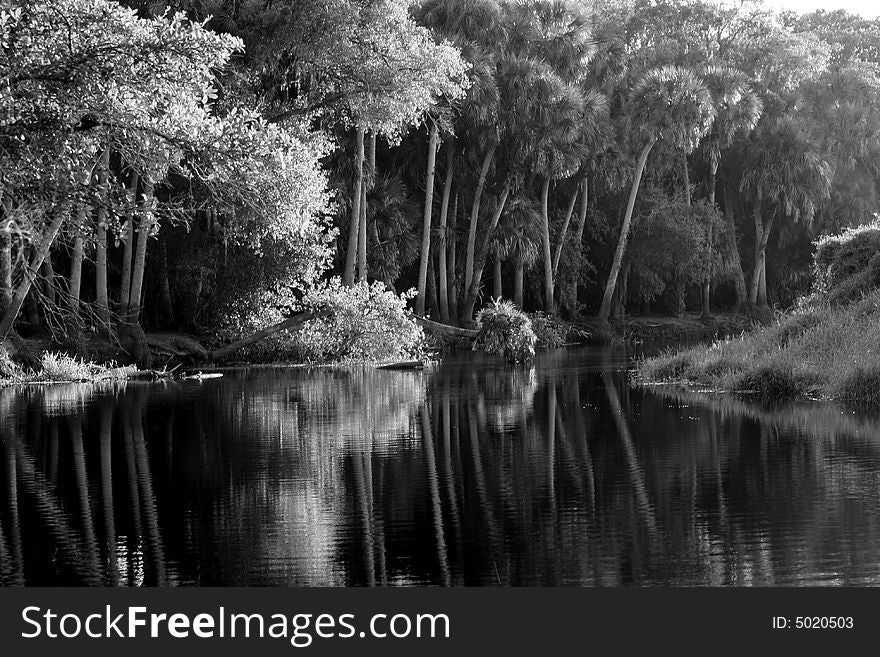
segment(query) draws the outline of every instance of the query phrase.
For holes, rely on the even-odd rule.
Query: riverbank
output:
[[[642,383],[667,383],[694,386],[720,391],[756,393],[765,399],[777,400],[803,398],[836,400],[852,407],[880,405],[880,290],[874,290],[859,301],[845,306],[827,306],[788,315],[770,326],[738,336],[717,341],[708,347],[701,345],[643,360],[637,366],[636,379]]]
[[[880,225],[874,223],[819,239],[814,257],[814,279],[811,292],[799,302],[797,311],[783,317],[768,327],[716,342],[710,346],[698,346],[647,359],[638,364],[636,379],[643,383],[673,383],[697,386],[721,391],[755,393],[766,399],[780,400],[801,397],[835,400],[856,408],[880,406],[880,248]]]

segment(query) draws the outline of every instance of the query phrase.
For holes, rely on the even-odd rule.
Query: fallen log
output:
[[[477,339],[478,331],[474,329],[468,329],[435,322],[424,318],[416,318],[416,320],[425,330],[442,336],[456,338],[464,338],[472,340]]]
[[[259,341],[282,331],[300,327],[309,320],[328,316],[332,313],[329,309],[316,312],[308,311],[294,315],[276,324],[258,331],[246,337],[217,349],[210,353],[210,360],[214,362],[221,361],[238,351]]]
[[[409,361],[400,361],[385,363],[377,366],[378,369],[397,370],[402,370],[423,369],[425,365],[423,361],[417,360],[411,360]]]

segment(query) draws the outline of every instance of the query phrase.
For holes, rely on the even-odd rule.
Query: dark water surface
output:
[[[223,379],[94,387],[79,385],[0,389],[0,580],[1,584],[242,585],[760,585],[880,583],[880,421],[821,404],[768,409],[735,399],[628,386],[624,352],[580,349],[541,354],[531,368],[514,368],[470,354],[422,373],[363,369],[247,369],[227,371]]]

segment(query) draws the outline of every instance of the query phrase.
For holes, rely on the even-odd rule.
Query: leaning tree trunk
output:
[[[428,262],[430,258],[430,244],[433,201],[433,194],[435,171],[436,155],[439,138],[439,130],[438,125],[435,121],[431,127],[428,145],[426,184],[423,218],[421,249],[418,283],[418,294],[416,298],[415,313],[420,316],[424,316],[427,277],[428,271]]]
[[[64,220],[64,214],[59,212],[55,217],[46,234],[37,248],[25,274],[16,289],[8,306],[0,321],[0,343],[7,338],[36,277],[59,232]]]
[[[57,307],[57,288],[55,278],[55,272],[52,260],[51,248],[46,257],[42,266],[42,272],[45,284],[45,293],[46,299],[50,307],[50,311]]]
[[[108,216],[107,205],[109,201],[109,196],[106,189],[108,178],[110,148],[106,147],[102,153],[98,177],[102,200],[98,207],[96,221],[96,311],[99,319],[102,323],[104,328],[109,328],[110,322],[107,277],[107,222]]]
[[[494,231],[498,223],[510,192],[510,183],[506,182],[496,209],[492,216],[482,245],[475,259],[475,266],[474,275],[470,287],[466,290],[464,303],[461,317],[468,322],[472,319],[474,308],[479,291],[483,269],[488,254]]]
[[[552,274],[554,279],[557,277],[559,264],[566,239],[568,229],[573,213],[579,193],[579,189],[577,187],[571,197],[560,233],[559,241],[553,255],[552,268]]]
[[[129,187],[130,203],[127,214],[127,225],[123,242],[123,255],[120,288],[120,307],[122,313],[126,313],[130,302],[132,261],[134,246],[134,220],[137,201],[137,192],[139,181],[139,176],[138,172],[133,172]]]
[[[454,139],[450,139],[447,146],[447,162],[440,213],[438,224],[440,234],[442,238],[438,254],[438,286],[440,317],[443,322],[449,321],[449,306],[447,247],[448,243],[446,230],[449,202],[453,180],[455,145]]]
[[[349,233],[345,264],[343,275],[343,283],[348,286],[354,285],[355,269],[358,247],[358,237],[360,218],[361,187],[363,183],[363,168],[365,156],[364,151],[364,128],[357,128],[356,135],[355,162],[355,179],[351,195],[352,205]]]
[[[142,291],[145,269],[148,240],[156,221],[152,211],[153,195],[153,184],[152,180],[144,179],[144,209],[142,217],[139,223],[137,243],[133,266],[131,290],[126,316],[127,322],[131,324],[138,324],[139,320]]]
[[[472,285],[474,276],[475,262],[476,237],[481,199],[486,179],[497,146],[494,142],[484,156],[474,196],[470,217],[469,229],[465,262],[463,292],[466,296]],[[463,318],[470,320],[469,315]]]
[[[599,313],[599,319],[607,322],[610,315],[612,300],[623,258],[626,244],[629,234],[631,220],[641,178],[650,152],[656,142],[656,138],[651,138],[645,146],[639,156],[623,221],[615,252],[611,270],[606,285]]]
[[[544,178],[542,186],[541,197],[542,229],[543,254],[544,274],[544,308],[545,312],[551,315],[555,314],[553,275],[553,268],[549,228],[548,199],[549,193],[550,177],[549,175]]]
[[[298,328],[310,320],[329,316],[332,312],[326,309],[321,311],[308,311],[296,314],[276,324],[260,330],[230,344],[219,348],[210,353],[211,362],[220,362],[234,353],[248,346],[282,331]]]
[[[494,297],[496,301],[500,301],[503,296],[502,273],[502,260],[496,255],[493,262],[493,267]]]
[[[582,248],[583,238],[588,210],[589,194],[589,178],[585,174],[582,183],[581,205],[579,210],[578,221],[575,231],[575,247],[579,252]],[[577,308],[578,276],[573,276],[571,281],[570,298],[573,305],[572,312]]]

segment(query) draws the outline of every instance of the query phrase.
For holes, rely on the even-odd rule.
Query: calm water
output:
[[[627,386],[628,358],[621,352],[582,349],[541,354],[532,367],[516,369],[471,354],[426,372],[313,369],[253,369],[228,371],[223,379],[94,387],[76,385],[0,390],[0,580],[1,584],[240,585],[759,585],[880,583],[880,422],[825,405],[765,409],[738,400]]]

